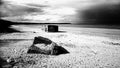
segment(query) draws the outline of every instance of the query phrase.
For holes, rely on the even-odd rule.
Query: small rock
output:
[[[1,58],[0,59],[0,68],[9,68],[13,66],[7,62],[8,61]]]

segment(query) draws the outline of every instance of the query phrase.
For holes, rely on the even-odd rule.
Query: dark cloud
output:
[[[84,10],[81,12],[79,14],[80,21],[77,23],[81,23],[81,18],[82,20],[82,22],[85,24],[97,24],[112,25],[120,25],[120,4],[109,4],[105,5],[100,5],[86,9],[87,10]]]
[[[2,3],[2,1],[0,1],[0,6]]]

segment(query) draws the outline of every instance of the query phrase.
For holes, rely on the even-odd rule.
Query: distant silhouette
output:
[[[12,22],[0,19],[0,33],[7,32],[17,32],[15,31],[19,32],[17,30],[13,29],[10,28],[10,26],[14,23]]]

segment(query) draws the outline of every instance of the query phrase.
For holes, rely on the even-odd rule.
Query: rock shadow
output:
[[[51,33],[66,33],[66,31],[58,31],[56,32],[48,32]]]

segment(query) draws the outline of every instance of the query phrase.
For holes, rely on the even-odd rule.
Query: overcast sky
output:
[[[112,4],[116,4],[119,3],[119,0],[2,0],[3,4],[0,7],[1,16],[2,18],[11,20],[16,21],[23,21],[40,22],[50,22],[54,23],[52,22],[58,23],[56,22],[63,23],[77,23],[75,22],[82,19],[81,16],[82,13],[81,12],[87,9],[94,7],[98,5]]]

